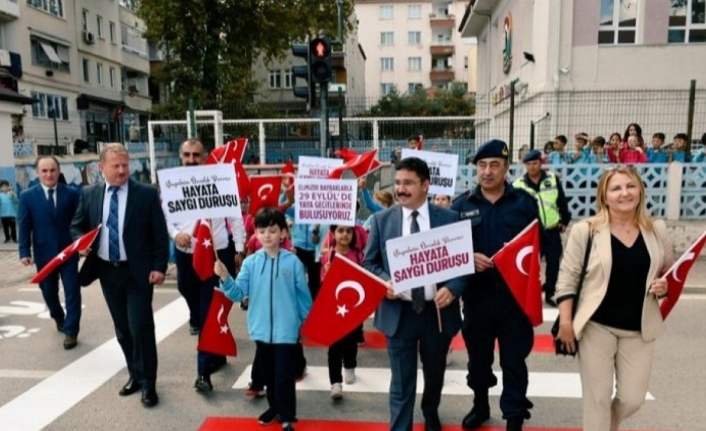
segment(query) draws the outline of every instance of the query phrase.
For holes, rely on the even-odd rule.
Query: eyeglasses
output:
[[[394,182],[395,186],[399,186],[410,187],[421,183],[422,182],[411,180],[395,180]]]

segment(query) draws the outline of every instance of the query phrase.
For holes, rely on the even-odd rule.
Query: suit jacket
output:
[[[56,211],[52,213],[42,185],[38,184],[20,194],[18,214],[19,226],[19,258],[32,257],[32,247],[34,251],[34,260],[38,268],[41,268],[72,242],[70,226],[79,201],[79,191],[62,184],[56,184]]]
[[[583,329],[602,302],[606,294],[612,266],[611,235],[609,226],[605,226],[595,232],[584,282],[576,313],[573,320],[573,326],[577,339],[581,339]],[[649,293],[650,283],[667,271],[674,261],[672,243],[663,220],[654,220],[654,232],[641,231],[651,259],[646,283],[642,316],[642,338],[646,341],[654,340],[662,331],[662,319],[657,298],[654,294]],[[572,227],[561,264],[556,289],[558,299],[576,293],[579,278],[589,234],[589,225],[586,220]]]
[[[403,216],[402,206],[394,206],[388,209],[374,214],[369,234],[365,257],[362,266],[386,281],[391,280],[389,266],[386,251],[386,240],[402,236]],[[375,327],[383,332],[388,336],[394,336],[398,329],[401,313],[401,300],[390,300],[385,298],[377,309],[374,320]],[[448,306],[441,310],[442,327],[445,333],[452,337],[460,330],[462,323],[458,299]],[[434,228],[459,221],[459,216],[457,212],[429,204],[430,228]],[[438,284],[452,291],[455,297],[460,298],[466,284],[463,277],[460,277]]]
[[[140,287],[149,287],[149,273],[153,271],[166,272],[169,255],[169,238],[165,218],[161,208],[159,193],[156,187],[143,184],[130,179],[128,183],[128,191],[122,239],[130,272]],[[83,188],[77,210],[71,225],[71,233],[75,239],[102,223],[105,183],[100,182]],[[98,243],[101,239],[99,235],[81,269],[80,284],[85,287],[98,277],[99,273]],[[107,229],[106,225],[101,229]]]

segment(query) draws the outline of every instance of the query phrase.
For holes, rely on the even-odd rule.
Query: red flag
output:
[[[250,199],[249,214],[253,215],[261,208],[266,207],[277,208],[279,204],[279,195],[282,181],[282,177],[276,176],[258,176],[250,179],[251,188]]]
[[[529,319],[533,326],[538,326],[543,322],[541,294],[542,290],[540,270],[540,233],[538,221],[536,219],[492,257],[493,262],[510,289],[513,295]],[[526,264],[525,260],[530,260]]]
[[[683,290],[686,278],[689,272],[696,260],[699,256],[706,242],[706,230],[695,242],[674,264],[665,274],[662,278],[666,279],[668,283],[668,296],[661,302],[660,309],[663,319],[666,319],[678,300]]]
[[[210,164],[229,163],[236,162],[241,163],[248,143],[248,139],[242,137],[235,140],[231,140],[222,146],[214,149],[207,158],[205,164]]]
[[[346,162],[355,158],[358,156],[358,153],[354,150],[350,148],[346,147],[335,151],[334,154],[335,155],[341,158]]]
[[[204,281],[215,275],[213,268],[216,260],[210,222],[205,220],[199,220],[196,225],[192,240],[193,248],[192,266],[201,280]]]
[[[289,160],[285,164],[281,171],[282,177],[287,178],[288,182],[287,190],[294,187],[295,169],[293,161]]]
[[[98,225],[96,228],[85,234],[68,246],[44,266],[30,281],[32,283],[39,283],[76,253],[81,252],[89,248],[99,233],[102,225]]]
[[[321,288],[313,304],[308,317],[304,323],[301,332],[306,337],[318,343],[329,346],[342,338],[356,328],[371,315],[383,299],[387,291],[387,283],[341,255],[336,254],[322,283]]]
[[[237,348],[235,340],[228,323],[228,317],[233,304],[231,300],[227,298],[221,289],[215,288],[209,308],[207,316],[199,335],[198,351],[227,356],[237,356]]]
[[[381,163],[376,159],[377,150],[375,149],[355,157],[356,158],[347,161],[342,165],[330,171],[329,179],[341,179],[345,170],[351,170],[358,179],[381,167]]]
[[[422,150],[423,148],[423,135],[420,134],[418,137],[418,143],[417,150]]]

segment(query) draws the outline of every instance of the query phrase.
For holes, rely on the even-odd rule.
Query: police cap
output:
[[[509,151],[507,145],[503,140],[493,139],[486,142],[479,147],[472,161],[475,165],[477,161],[485,158],[501,158],[508,159]]]
[[[536,150],[530,150],[524,157],[522,161],[524,163],[531,162],[529,161],[541,160],[542,156],[540,151]]]

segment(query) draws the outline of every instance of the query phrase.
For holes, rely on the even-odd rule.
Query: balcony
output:
[[[20,18],[20,10],[18,0],[0,0],[0,22],[7,22],[15,20]]]
[[[497,0],[473,0],[468,6],[469,11],[467,10],[468,17],[461,31],[461,37],[477,37],[489,23],[489,18],[493,10],[497,5]]]
[[[455,78],[455,74],[453,68],[448,67],[446,68],[435,68],[430,71],[430,79],[432,82],[445,81],[453,81]]]
[[[455,16],[452,14],[444,15],[440,15],[433,13],[429,14],[430,20],[430,25],[432,29],[439,28],[455,28]]]
[[[431,42],[430,47],[430,54],[434,56],[440,56],[453,55],[455,52],[455,46],[453,45],[453,41],[449,40],[442,41],[436,40]]]

